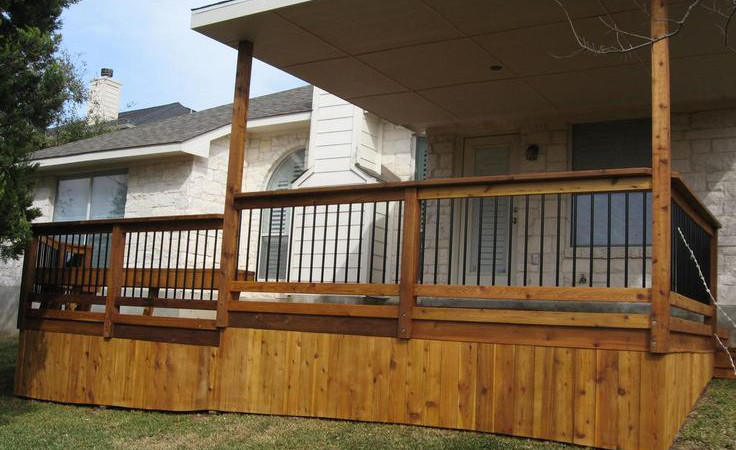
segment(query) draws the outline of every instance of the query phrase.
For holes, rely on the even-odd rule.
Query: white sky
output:
[[[232,102],[236,56],[236,51],[190,30],[191,8],[213,3],[208,0],[82,0],[62,13],[62,47],[86,65],[85,78],[89,79],[99,74],[100,67],[114,68],[114,77],[123,83],[121,106],[123,110],[140,108],[175,102],[199,110]],[[299,86],[305,83],[257,60],[253,70],[251,96],[258,96]]]

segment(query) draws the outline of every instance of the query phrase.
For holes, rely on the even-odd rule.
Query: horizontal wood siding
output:
[[[228,328],[223,332],[219,348],[56,333],[33,330],[22,330],[15,390],[20,396],[65,402],[179,411],[213,410],[389,422],[475,430],[621,449],[667,449],[680,425],[713,374],[713,353],[675,353],[657,356],[645,352],[430,340],[426,339],[399,340],[394,338],[272,330]]]

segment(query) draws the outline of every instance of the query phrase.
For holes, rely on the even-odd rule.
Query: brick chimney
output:
[[[117,120],[120,107],[121,93],[121,89],[122,83],[112,78],[113,74],[113,70],[109,68],[102,68],[99,77],[92,79],[89,88],[89,94],[87,116],[89,122],[104,122]]]

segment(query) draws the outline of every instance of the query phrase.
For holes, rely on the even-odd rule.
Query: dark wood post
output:
[[[228,172],[226,186],[221,254],[216,323],[218,327],[226,327],[228,323],[228,303],[231,298],[236,298],[239,294],[231,294],[228,286],[237,269],[236,262],[239,243],[237,242],[238,230],[240,223],[240,211],[235,208],[234,199],[235,195],[241,192],[242,188],[246,141],[247,137],[247,122],[253,52],[253,44],[243,40],[238,47],[238,52],[232,121],[229,149]]]
[[[106,339],[112,337],[114,317],[118,314],[119,310],[116,299],[120,296],[123,280],[125,245],[125,234],[121,227],[117,225],[112,228],[110,243],[110,258],[106,281],[107,291],[105,306],[105,318],[103,326],[103,335]]]
[[[651,35],[654,40],[651,51],[652,113],[652,219],[653,223],[652,242],[652,308],[650,350],[656,353],[663,353],[669,351],[670,323],[671,259],[671,200],[671,113],[670,80],[669,39],[664,37],[668,32],[668,13],[667,0],[651,0]]]
[[[411,334],[413,309],[416,303],[416,297],[414,287],[418,279],[420,236],[420,207],[416,188],[406,188],[404,198],[404,203],[401,264],[400,273],[398,334],[398,338],[410,338]]]
[[[29,306],[28,298],[33,289],[35,278],[36,265],[39,242],[38,238],[34,236],[26,247],[24,254],[24,258],[19,299],[17,322],[17,329],[23,329],[24,327],[26,312]]]

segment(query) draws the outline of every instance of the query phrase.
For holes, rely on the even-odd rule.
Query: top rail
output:
[[[32,229],[35,235],[94,232],[111,232],[116,225],[126,232],[132,231],[185,230],[203,230],[222,229],[223,214],[202,214],[200,215],[166,216],[156,217],[129,218],[57,222],[45,222],[32,224]]]
[[[475,197],[553,193],[577,193],[623,191],[647,189],[652,185],[647,180],[651,174],[651,168],[636,168],[632,169],[614,169],[583,171],[538,173],[438,179],[418,181],[398,182],[337,186],[288,190],[252,192],[240,193],[235,196],[235,207],[240,209],[322,205],[331,204],[371,202],[399,201],[404,199],[404,191],[409,188],[417,188],[418,199],[450,198],[454,196]]]

